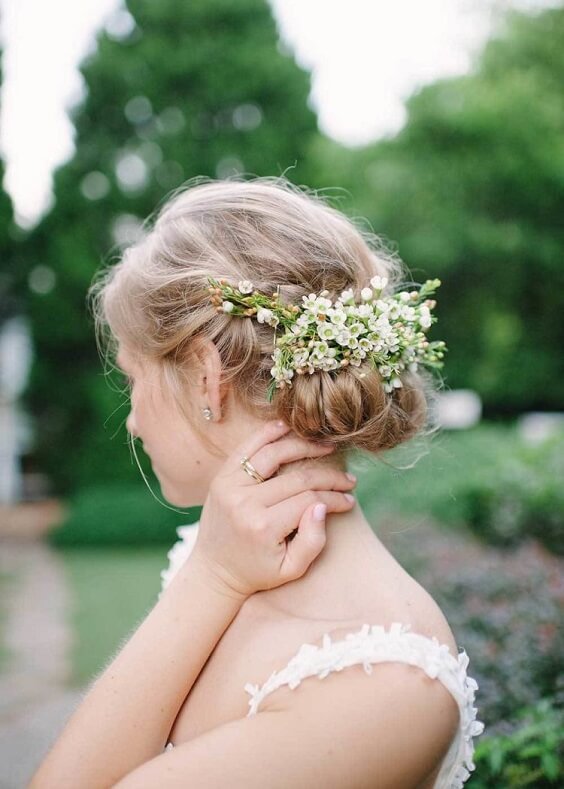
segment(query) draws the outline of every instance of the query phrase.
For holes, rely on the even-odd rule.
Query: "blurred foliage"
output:
[[[553,552],[564,556],[564,432],[560,432],[538,446],[521,445],[514,454],[507,454],[502,462],[493,467],[483,467],[480,476],[471,480],[465,479],[459,489],[459,501],[469,527],[482,539],[492,544],[507,546],[512,546],[529,537],[537,539]]]
[[[476,770],[467,785],[472,789],[489,789],[502,786],[507,789],[515,789],[522,787],[533,787],[539,789],[561,786],[564,774],[564,716],[562,708],[556,708],[550,699],[542,699],[535,706],[522,710],[519,716],[519,728],[510,736],[499,735],[495,737],[483,738],[478,741],[474,757]]]
[[[351,461],[351,468],[359,477],[356,491],[363,510],[371,521],[387,515],[430,515],[450,528],[465,527],[466,512],[458,492],[472,481],[482,479],[484,469],[490,469],[495,477],[495,471],[522,443],[516,426],[484,421],[474,427],[464,430],[441,431],[429,437],[419,437],[376,458],[365,453],[359,454]]]
[[[85,295],[93,276],[103,260],[119,256],[120,250],[132,241],[142,221],[159,205],[168,192],[195,175],[223,177],[241,170],[258,175],[276,175],[293,166],[288,176],[310,181],[306,155],[309,138],[317,133],[316,116],[308,106],[309,76],[297,67],[290,53],[279,43],[274,19],[266,0],[161,0],[128,0],[127,7],[135,25],[117,38],[112,25],[98,35],[97,48],[81,66],[87,94],[83,102],[70,113],[76,130],[74,156],[54,173],[55,206],[29,237],[24,249],[28,268],[44,263],[56,274],[56,285],[49,293],[30,293],[29,302],[36,355],[26,402],[36,419],[37,457],[42,468],[50,474],[59,492],[101,481],[132,481],[137,473],[119,447],[109,446],[104,421],[111,418],[108,430],[123,437],[124,404],[106,384],[96,350],[92,321],[87,313]]]
[[[533,540],[512,549],[502,549],[485,546],[463,530],[451,531],[437,530],[433,521],[422,516],[410,518],[395,516],[374,522],[375,531],[402,566],[428,591],[446,616],[460,649],[464,649],[469,657],[468,673],[477,681],[476,702],[478,717],[485,725],[484,737],[511,735],[519,729],[518,711],[536,705],[542,698],[551,698],[557,708],[564,709],[564,579],[562,559],[546,552]]]
[[[23,310],[23,302],[24,284],[21,279],[21,272],[19,266],[18,248],[14,245],[14,241],[18,236],[18,232],[14,223],[13,208],[11,200],[3,186],[4,176],[4,163],[0,158],[0,330],[4,321]],[[2,83],[2,52],[0,48],[0,87]]]
[[[114,256],[138,234],[140,224],[181,181],[198,174],[222,177],[239,170],[258,175],[286,173],[295,181],[326,189],[335,204],[349,214],[366,217],[376,232],[397,244],[414,280],[441,277],[437,334],[450,350],[444,377],[448,388],[473,388],[483,399],[485,416],[508,417],[527,409],[560,409],[564,400],[564,323],[560,296],[563,286],[564,104],[561,88],[564,75],[564,7],[533,14],[508,13],[504,28],[486,46],[470,75],[439,81],[417,92],[407,103],[407,124],[397,136],[351,151],[321,136],[308,101],[309,81],[280,42],[267,0],[198,0],[194,2],[130,0],[127,5],[135,24],[120,35],[110,26],[98,36],[97,48],[81,67],[87,90],[85,101],[71,112],[76,129],[76,154],[55,173],[55,207],[28,238],[20,277],[37,264],[49,266],[57,277],[53,291],[28,295],[37,352],[26,403],[36,418],[37,462],[52,478],[58,493],[111,481],[132,482],[137,473],[120,447],[108,444],[108,436],[123,438],[126,403],[107,387],[96,352],[92,323],[86,313],[85,292],[102,259]]]
[[[188,508],[184,516],[157,501],[142,483],[120,484],[108,484],[84,488],[74,495],[69,503],[69,512],[62,524],[48,534],[50,543],[61,547],[94,545],[99,546],[121,545],[126,546],[160,544],[170,544],[176,540],[176,527],[198,520],[201,507]]]
[[[330,142],[319,141],[315,154],[322,183],[336,183],[348,189],[353,199],[343,197],[343,208],[368,219],[376,232],[393,241],[417,282],[429,277],[441,277],[436,337],[446,340],[449,352],[444,378],[449,388],[472,388],[483,397],[486,416],[515,414],[525,409],[560,410],[564,401],[564,316],[561,296],[564,286],[564,101],[562,87],[564,80],[564,7],[533,14],[509,13],[502,31],[487,44],[470,75],[442,80],[422,89],[407,101],[407,124],[395,137],[349,152]]]

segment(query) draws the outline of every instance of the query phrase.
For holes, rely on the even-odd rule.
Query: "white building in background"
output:
[[[7,320],[0,328],[0,504],[14,503],[22,499],[23,479],[20,458],[29,449],[32,439],[32,433],[28,419],[18,404],[18,400],[26,385],[32,359],[32,346],[29,325],[24,316],[17,316]]]

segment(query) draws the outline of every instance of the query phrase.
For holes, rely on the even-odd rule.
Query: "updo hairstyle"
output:
[[[426,426],[435,382],[426,370],[401,373],[402,387],[386,393],[378,370],[369,364],[293,376],[291,386],[276,390],[271,404],[266,399],[271,376],[274,328],[255,319],[217,312],[210,300],[207,277],[224,278],[236,287],[239,280],[249,280],[261,292],[272,295],[279,286],[280,302],[301,305],[303,296],[327,290],[333,302],[345,288],[354,290],[356,300],[375,274],[389,279],[385,294],[410,283],[401,261],[386,249],[379,238],[328,204],[324,198],[281,177],[243,179],[237,177],[226,180],[194,179],[175,192],[146,224],[141,239],[125,250],[116,264],[107,266],[95,278],[89,292],[99,342],[111,358],[119,341],[145,358],[158,362],[175,403],[210,450],[222,457],[224,453],[210,441],[202,415],[193,408],[190,387],[197,341],[211,339],[217,348],[222,366],[222,383],[231,384],[234,400],[245,410],[265,420],[281,418],[302,438],[333,442],[342,457],[357,448],[376,454],[407,441]]]

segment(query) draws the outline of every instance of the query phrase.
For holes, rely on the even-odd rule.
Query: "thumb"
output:
[[[326,523],[327,505],[321,502],[317,502],[306,510],[298,526],[298,531],[292,541],[288,543],[285,559],[281,569],[286,582],[302,576],[316,557],[320,554],[326,543]]]

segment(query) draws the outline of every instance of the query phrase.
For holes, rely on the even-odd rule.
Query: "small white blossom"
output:
[[[257,321],[260,323],[265,323],[270,324],[273,317],[273,312],[266,308],[260,308],[257,313]]]
[[[377,290],[383,290],[387,285],[389,280],[385,277],[375,276],[369,280],[373,288]]]
[[[419,322],[422,328],[429,328],[432,323],[430,311],[427,305],[422,305],[419,309]]]
[[[407,305],[401,306],[401,316],[403,320],[409,321],[413,321],[416,317],[416,313],[414,308]]]
[[[363,288],[361,291],[361,297],[364,301],[368,301],[373,298],[373,293],[371,289],[369,288]]]
[[[357,337],[365,331],[365,328],[363,324],[359,322],[353,322],[348,328],[350,333],[353,337]]]
[[[328,310],[327,314],[333,324],[341,326],[345,324],[347,318],[347,314],[343,309],[337,308],[332,309]]]
[[[408,292],[402,291],[399,295],[400,300],[404,302],[408,302],[410,299],[410,295]]]
[[[240,292],[244,294],[248,294],[252,293],[253,289],[253,283],[247,280],[243,280],[238,282],[238,288]]]
[[[222,306],[223,312],[229,313],[233,311],[235,304],[230,301],[223,301]]]
[[[365,317],[363,318],[370,317],[373,313],[373,309],[371,305],[367,304],[362,304],[357,306],[356,311],[356,315],[359,317]]]
[[[336,337],[336,341],[341,345],[346,346],[350,338],[349,330],[345,328],[341,331],[340,331]]]
[[[317,333],[322,340],[330,340],[335,338],[337,333],[338,327],[330,323],[324,322],[319,322],[318,329]]]
[[[354,293],[353,289],[347,289],[343,291],[342,291],[340,299],[345,303],[349,302],[350,301],[354,301]]]

